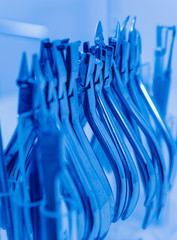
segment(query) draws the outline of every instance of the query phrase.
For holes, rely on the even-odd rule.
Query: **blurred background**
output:
[[[18,89],[16,85],[16,79],[18,74],[22,52],[26,50],[30,67],[32,54],[39,51],[40,39],[48,37],[52,40],[54,39],[69,38],[73,40],[89,41],[93,44],[94,35],[97,22],[101,19],[104,31],[105,41],[107,41],[109,35],[113,35],[115,30],[116,22],[124,23],[123,22],[128,14],[132,18],[137,15],[137,28],[141,34],[142,42],[142,63],[149,63],[147,70],[148,70],[149,81],[152,82],[154,59],[154,51],[156,44],[156,25],[177,25],[176,9],[177,3],[175,0],[157,0],[155,1],[151,0],[147,1],[137,0],[81,0],[18,0],[14,1],[10,0],[1,0],[0,3],[0,90],[0,113],[3,112],[3,116],[0,116],[4,141],[5,146],[6,145],[12,133],[11,129],[15,126],[16,122],[17,97]],[[172,80],[170,92],[170,96],[167,110],[169,114],[177,116],[177,110],[174,104],[176,100],[177,76],[177,43],[174,47],[172,66]],[[14,107],[7,107],[12,103]]]
[[[0,57],[0,64],[1,68],[0,75],[0,96],[13,93],[16,89],[14,82],[17,75],[22,51],[26,50],[30,61],[31,52],[32,53],[39,50],[39,46],[40,38],[49,37],[52,39],[63,38],[69,37],[72,40],[79,40],[84,41],[88,40],[93,42],[94,33],[97,22],[101,19],[104,29],[105,41],[109,35],[114,33],[116,22],[118,20],[122,23],[128,14],[131,17],[137,16],[137,29],[140,31],[142,39],[142,56],[143,62],[150,62],[152,66],[154,62],[154,52],[156,37],[156,25],[176,25],[177,21],[176,12],[177,2],[174,0],[157,0],[155,1],[151,0],[147,1],[137,0],[88,0],[90,1],[82,0],[24,0],[18,0],[14,1],[10,0],[0,0],[0,48],[1,52]],[[175,64],[177,61],[177,46],[175,45],[173,64],[174,75],[176,75]],[[34,28],[34,26],[29,29],[30,34],[23,23],[38,25],[38,29]],[[35,32],[38,31],[38,36]],[[32,38],[34,36],[37,38]]]
[[[177,25],[177,13],[176,15],[177,4],[177,0],[132,0],[52,0],[1,0],[0,3],[0,120],[2,128],[4,147],[6,146],[16,126],[18,91],[16,84],[21,58],[22,51],[26,51],[28,56],[29,66],[31,65],[31,57],[33,53],[39,52],[40,40],[44,38],[48,37],[52,40],[54,39],[69,38],[73,40],[89,41],[93,44],[95,29],[98,21],[101,19],[104,31],[105,41],[107,41],[109,35],[113,35],[115,30],[116,22],[124,23],[123,22],[128,14],[132,18],[137,15],[137,28],[141,34],[142,42],[142,62],[151,64],[148,69],[149,81],[152,81],[154,61],[154,51],[156,44],[156,25]],[[132,225],[132,219],[128,220],[128,223],[121,223],[112,226],[107,239],[128,239],[126,238],[117,238],[118,234],[127,237],[125,233],[127,226],[131,225],[134,230],[129,232],[134,239],[169,239],[175,238],[174,209],[176,207],[175,196],[176,191],[175,187],[171,194],[172,203],[166,206],[159,228],[152,226],[144,233],[140,228],[135,235],[135,228],[141,224],[137,225],[135,220]],[[177,100],[176,94],[177,90],[177,42],[175,42],[172,65],[172,81],[168,109],[168,115],[177,116],[177,110],[175,103]],[[138,216],[135,210],[134,216]]]

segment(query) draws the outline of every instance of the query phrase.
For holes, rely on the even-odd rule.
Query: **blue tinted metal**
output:
[[[67,74],[64,59],[64,54],[61,53],[62,49],[62,45],[57,47],[61,49],[61,50],[55,53],[55,51],[54,53],[56,57],[56,63],[59,80],[61,79],[61,83],[58,84],[63,84],[63,98],[59,100],[59,104],[61,108],[60,111],[60,117],[64,127],[66,128],[72,140],[74,145],[78,152],[77,156],[79,152],[80,163],[85,173],[85,174],[89,180],[89,184],[93,190],[86,191],[89,195],[89,197],[92,209],[93,219],[93,227],[92,232],[93,236],[98,235],[104,236],[108,229],[111,221],[110,217],[111,217],[109,212],[110,210],[108,202],[104,199],[102,195],[98,195],[98,193],[101,194],[100,190],[101,184],[99,185],[97,176],[94,171],[92,166],[88,160],[81,147],[72,128],[71,124],[69,120],[69,110],[67,97],[66,92],[66,80]],[[106,207],[107,208],[106,213],[107,211],[107,222],[106,222],[100,219],[103,219],[104,215],[103,216]],[[95,196],[94,197],[90,196],[90,194],[94,194]],[[99,221],[100,222],[101,220],[102,224],[100,225]],[[100,189],[95,189],[98,187]],[[60,57],[59,59],[59,55],[60,53]],[[87,181],[86,184],[88,184]],[[62,79],[63,76],[63,81]]]
[[[10,190],[8,185],[7,176],[7,171],[5,165],[3,150],[2,138],[1,131],[1,125],[0,128],[0,206],[0,211],[4,213],[2,215],[1,213],[1,218],[0,227],[6,229],[7,231],[7,237],[8,235],[9,239],[13,239],[13,228],[14,230],[12,215],[12,208],[9,196],[10,196]]]
[[[109,161],[110,161],[114,175],[115,175],[116,183],[116,187],[117,191],[115,201],[116,199],[115,205],[114,214],[114,221],[118,219],[121,216],[125,201],[126,195],[126,184],[125,173],[123,167],[116,149],[110,137],[103,124],[100,120],[97,114],[96,109],[96,101],[94,93],[93,77],[93,73],[95,64],[95,57],[92,55],[88,53],[87,57],[88,59],[88,67],[86,79],[86,88],[87,90],[85,94],[84,107],[85,114],[90,125],[97,138],[106,154]]]
[[[125,106],[129,107],[129,109],[133,107],[134,110],[131,112],[134,114],[135,113],[137,113],[137,110],[135,106],[131,100],[129,94],[126,89],[125,86],[121,80],[120,76],[118,74],[117,68],[114,64],[115,73],[116,77],[116,83],[113,81],[114,84],[116,84],[114,88],[121,100],[123,106],[124,106],[123,110],[125,111]],[[154,156],[157,156],[158,164],[160,168],[159,174],[161,175],[162,174],[162,180],[164,183],[164,189],[166,189],[166,182],[164,177],[163,176],[165,173],[165,171],[163,165],[162,166],[163,162],[161,164],[161,160],[163,160],[162,156],[159,155],[160,149],[159,151],[155,151],[153,152],[157,155]],[[131,49],[130,52],[131,52],[130,56],[130,60],[131,60],[133,56],[133,60],[136,56],[133,50],[133,47],[132,49],[130,48]],[[130,112],[129,110],[127,111],[126,109],[126,114],[130,121]],[[135,60],[129,62],[131,67],[134,66],[135,62]],[[153,137],[156,143],[156,147],[158,150],[158,145],[156,141],[155,137]],[[129,73],[126,71],[121,73],[125,74],[124,75],[124,76]],[[127,57],[127,55],[123,55],[125,56],[126,59]],[[150,141],[152,145],[152,140],[150,140]],[[149,209],[146,211],[149,212]],[[149,188],[149,190],[151,189],[153,188]],[[158,209],[157,207],[157,211],[158,213]],[[147,135],[148,139],[149,139],[149,136],[148,137]],[[164,193],[163,196],[165,197]],[[125,63],[127,63],[126,60]],[[140,122],[138,123],[139,125],[140,123]],[[128,68],[123,68],[126,69]],[[127,100],[124,99],[126,98]],[[136,129],[138,130],[137,127]],[[152,133],[152,128],[151,131]],[[152,135],[150,138],[151,139]],[[157,188],[160,189],[162,188]],[[119,83],[119,87],[118,85]],[[133,113],[133,111],[135,112]],[[136,121],[137,122],[137,118]],[[147,131],[145,132],[147,133]],[[146,225],[145,223],[144,225]],[[121,68],[122,70],[122,67]],[[127,77],[126,78],[127,80]],[[121,94],[122,93],[124,94]],[[135,128],[135,125],[134,126]],[[144,130],[143,131],[144,133]],[[149,132],[148,134],[149,135]],[[154,160],[154,157],[153,158]],[[159,182],[158,183],[159,185]],[[163,194],[163,191],[162,192]]]
[[[57,144],[55,151],[57,150],[59,155],[57,160],[53,163],[57,165],[55,166],[51,166],[54,172],[55,171],[58,177],[58,175],[59,171],[62,176],[62,177],[61,181],[64,188],[64,196],[66,195],[71,197],[74,202],[76,203],[77,219],[79,226],[81,226],[80,232],[78,232],[78,237],[81,238],[84,233],[85,223],[85,218],[84,209],[85,207],[82,201],[83,199],[81,198],[85,195],[80,195],[81,193],[83,194],[81,184],[76,172],[71,164],[68,165],[68,162],[66,162],[67,164],[65,168],[65,166],[64,159],[67,158],[67,161],[71,160],[71,157],[73,152],[74,151],[70,148],[71,156],[69,156],[70,155],[65,156],[65,152],[62,149],[63,144],[62,143],[58,145]],[[47,116],[43,116],[44,112],[49,115],[48,116],[49,123],[52,120],[56,130],[61,135],[58,130],[61,129],[61,124],[58,118],[58,116],[52,108],[51,103],[50,108],[50,114],[46,112],[45,112],[45,108],[47,108],[46,104],[45,103],[45,98],[43,97],[43,93],[40,88],[41,82],[41,80],[45,81],[43,76],[41,74],[38,60],[36,56],[34,56],[34,63],[33,74],[32,74],[37,81],[38,83],[39,88],[38,95],[40,103],[40,111],[39,120],[42,124],[41,125],[42,129],[44,126],[43,119],[40,118],[46,118]],[[42,171],[41,176],[42,174],[45,182],[46,178],[46,174],[53,178],[53,181],[55,181],[54,176],[50,176],[50,171],[47,170],[48,164],[41,161],[40,165],[42,169],[39,171]],[[51,152],[50,147],[48,150],[49,154]],[[52,197],[54,197],[52,201],[55,201],[55,196]],[[50,130],[48,133],[50,138]],[[58,100],[54,99],[55,103]],[[45,160],[49,161],[50,157],[49,158]],[[55,134],[57,138],[57,132]],[[62,130],[63,134],[65,133]],[[52,153],[50,154],[53,154],[53,150]],[[44,169],[45,171],[41,170]],[[60,229],[57,230],[60,231]],[[54,95],[54,90],[53,93]],[[55,143],[56,145],[56,140]],[[50,192],[49,188],[48,189]]]
[[[163,116],[164,118],[166,114],[166,113],[169,94],[169,91],[171,83],[171,70],[172,56],[174,44],[174,42],[176,34],[176,27],[174,26],[170,27],[162,26],[157,26],[157,45],[155,51],[155,66],[153,80],[153,96],[155,101]],[[169,50],[169,53],[167,53],[167,48],[168,40],[170,32],[172,33],[172,37]],[[165,59],[167,55],[168,54],[167,64],[165,67]]]
[[[141,76],[140,75],[137,71],[140,64],[141,44],[140,40],[140,36],[137,32],[133,25],[131,32],[131,35],[135,35],[133,36],[135,37],[130,39],[132,45],[134,45],[133,49],[134,48],[136,52],[135,68],[134,69],[135,73],[131,75],[133,76],[132,77],[129,82],[130,82],[131,86],[130,86],[134,101],[146,118],[148,120],[149,120],[149,116],[152,116],[156,124],[156,128],[155,131],[158,132],[159,136],[162,136],[167,146],[169,154],[169,164],[168,177],[169,187],[172,184],[174,176],[175,173],[173,172],[175,168],[174,163],[175,146],[171,136],[162,117],[155,104],[149,95],[141,80]],[[160,129],[160,133],[159,134],[158,129]]]
[[[90,47],[88,42],[84,43],[83,48],[84,52],[79,52],[80,42],[69,43],[69,39],[59,40],[52,42],[48,39],[42,40],[40,51],[40,62],[37,54],[33,55],[31,72],[29,72],[26,54],[23,53],[17,84],[19,88],[18,124],[10,141],[5,151],[3,153],[2,140],[0,135],[0,155],[1,174],[0,211],[3,207],[5,215],[1,219],[1,227],[7,230],[8,238],[18,240],[24,237],[32,239],[103,239],[106,235],[112,222],[126,219],[133,213],[139,198],[141,180],[142,181],[145,198],[145,216],[143,222],[143,228],[147,227],[154,218],[158,218],[166,200],[168,185],[171,186],[175,173],[176,165],[174,161],[175,145],[166,125],[164,119],[155,103],[148,93],[142,81],[140,72],[141,60],[141,42],[140,35],[135,28],[136,18],[133,19],[129,33],[127,30],[128,16],[122,26],[118,23],[116,29],[115,36],[108,39],[108,46],[104,41],[103,30],[101,22],[98,23],[94,40],[94,45]],[[157,74],[170,84],[171,61],[175,34],[175,28],[159,26],[157,32],[157,45],[160,49],[156,57],[156,63],[155,78]],[[166,71],[162,71],[162,62],[166,50],[168,34],[171,30],[173,34]],[[169,167],[168,171],[161,147],[162,140],[166,143],[169,155]],[[62,228],[63,219],[61,202],[64,202],[67,210],[67,230]],[[165,37],[165,47],[162,42],[162,31],[166,28]],[[113,187],[111,176],[116,183]],[[164,100],[168,98],[168,88]],[[91,133],[86,133],[86,125]],[[131,154],[132,149],[135,155],[135,159]],[[163,111],[167,107],[164,103]],[[151,123],[153,118],[155,126]]]
[[[111,78],[110,73],[110,69],[112,62],[112,48],[108,49],[102,49],[102,47],[104,48],[105,47],[101,45],[99,50],[104,52],[103,53],[98,55],[102,56],[102,59],[104,64],[104,68],[102,62],[98,61],[97,61],[94,81],[95,87],[95,93],[97,101],[98,111],[101,118],[112,139],[113,140],[119,154],[125,170],[127,182],[127,200],[125,201],[124,210],[122,214],[122,218],[126,218],[131,214],[137,203],[139,196],[139,181],[136,168],[134,164],[131,156],[120,135],[119,130],[115,124],[115,123],[111,115],[110,109],[109,108],[104,98],[102,91],[103,86],[103,82],[102,67],[104,70],[104,78],[105,83],[110,80],[107,79]],[[111,51],[111,53],[109,57],[107,51]],[[97,35],[97,42],[99,38]]]
[[[106,196],[102,196],[101,198],[106,200],[106,198],[110,205],[111,211],[111,215],[112,217],[114,213],[113,211],[114,201],[113,194],[108,181],[104,173],[103,169],[98,161],[94,152],[83,130],[80,122],[78,108],[79,110],[78,101],[77,90],[76,85],[76,81],[78,77],[79,63],[79,53],[77,43],[71,43],[68,47],[69,53],[71,54],[67,57],[69,58],[68,63],[70,65],[68,68],[70,71],[70,78],[68,84],[68,97],[70,109],[71,119],[72,125],[84,151],[87,153],[87,157],[88,157],[99,178],[100,184],[101,182],[99,192],[103,187],[102,191],[106,193]]]

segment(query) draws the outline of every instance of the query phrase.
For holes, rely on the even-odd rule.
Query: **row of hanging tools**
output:
[[[83,43],[83,51],[79,50],[81,45],[79,41],[70,43],[69,39],[51,41],[47,39],[41,41],[40,58],[34,53],[31,70],[29,72],[26,54],[23,54],[19,75],[17,81],[19,88],[18,125],[6,149],[2,154],[7,171],[7,177],[4,175],[4,185],[8,177],[8,184],[13,198],[12,205],[20,201],[22,207],[15,212],[9,207],[9,217],[8,229],[11,224],[18,226],[11,231],[17,239],[41,239],[101,239],[105,238],[111,223],[120,219],[125,220],[133,213],[139,200],[141,182],[144,190],[144,198],[145,214],[143,222],[143,228],[147,227],[153,219],[158,218],[165,204],[168,191],[171,187],[175,176],[175,159],[176,148],[163,116],[145,87],[141,73],[141,40],[139,32],[135,29],[136,17],[132,21],[129,30],[127,26],[129,18],[128,16],[122,26],[117,22],[115,36],[109,37],[107,45],[104,41],[103,31],[101,22],[97,24],[93,47],[87,42]],[[24,218],[24,236],[21,235],[17,219]],[[168,152],[167,156],[163,153],[162,142],[165,143]],[[9,204],[8,200],[3,204]]]

